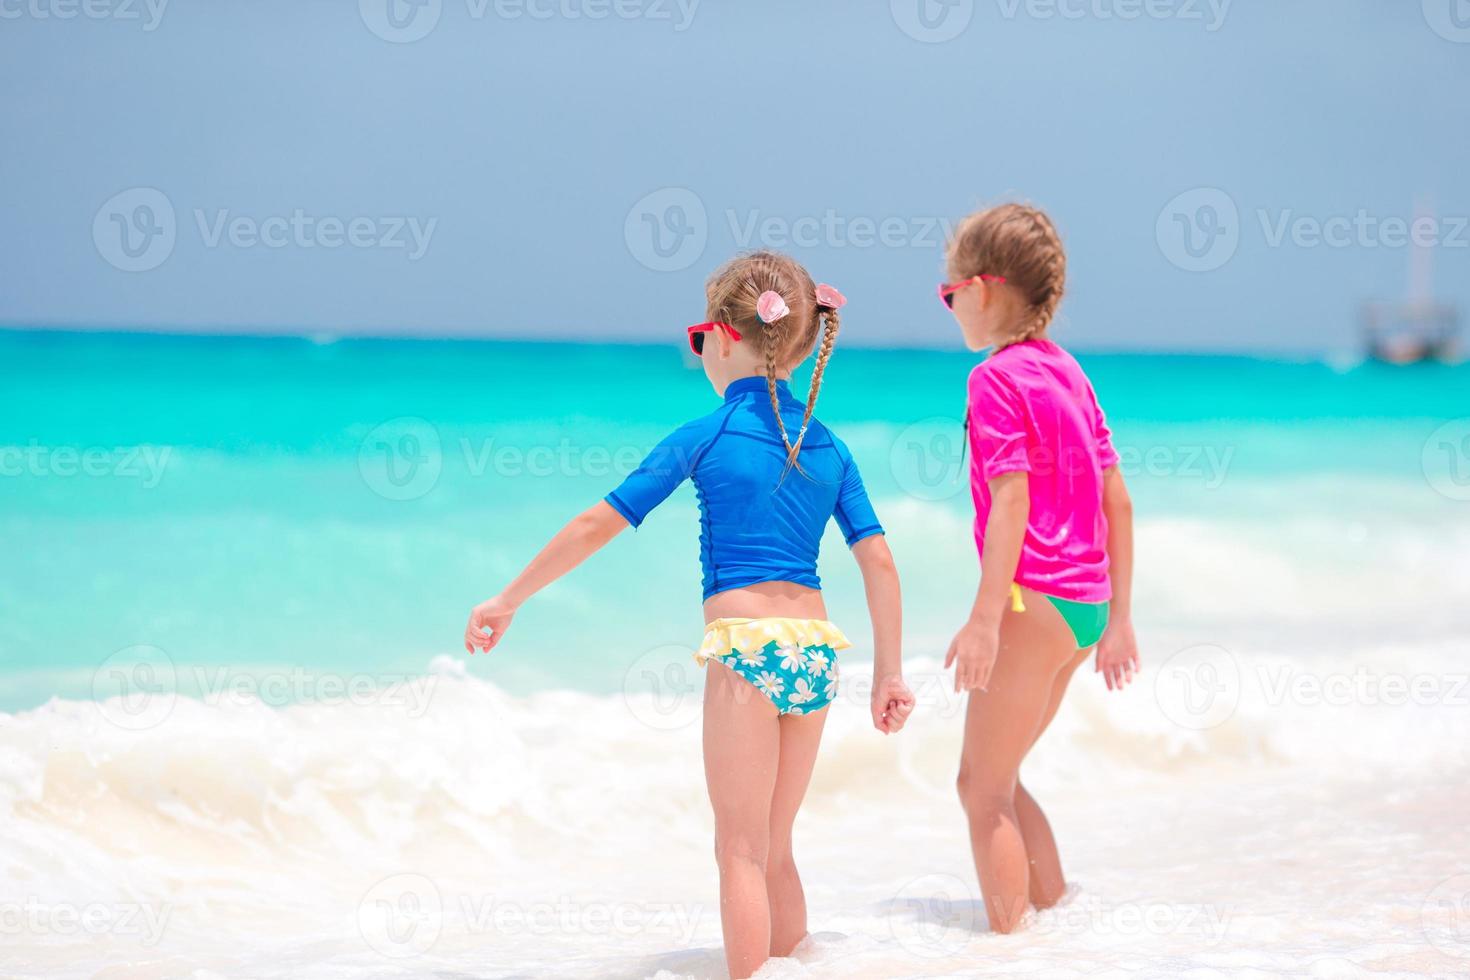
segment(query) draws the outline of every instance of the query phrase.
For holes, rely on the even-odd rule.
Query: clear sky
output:
[[[944,223],[983,203],[1021,197],[1050,209],[1069,243],[1072,277],[1060,335],[1087,348],[1336,350],[1351,346],[1359,301],[1405,294],[1414,233],[1433,252],[1437,294],[1470,308],[1470,3],[1460,0],[802,0],[0,0],[0,215],[0,325],[211,331],[665,339],[703,316],[703,278],[731,252],[762,245],[786,248],[849,295],[845,343],[950,345],[956,331],[935,298]],[[1411,230],[1417,199],[1430,203],[1438,220]]]

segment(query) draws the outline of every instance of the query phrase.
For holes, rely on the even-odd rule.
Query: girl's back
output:
[[[1046,339],[1033,339],[1006,346],[973,370],[969,383],[972,488],[976,506],[975,536],[981,552],[991,504],[988,481],[1006,472],[1027,471],[1031,504],[1027,532],[1015,578],[1016,583],[1061,598],[1083,602],[1103,602],[1110,597],[1107,547],[1108,525],[1102,509],[1104,470],[1119,463],[1104,417],[1089,380],[1073,356]]]
[[[807,421],[796,470],[788,464],[788,448],[775,421],[767,379],[752,376],[731,381],[724,391],[725,403],[719,409],[676,430],[606,500],[635,527],[686,478],[693,479],[702,513],[700,537],[704,597],[763,582],[786,581],[814,589],[821,588],[816,569],[820,541],[828,521],[835,517],[848,545],[882,531],[847,447],[817,419]],[[800,431],[807,407],[793,396],[785,380],[774,385],[785,429]]]

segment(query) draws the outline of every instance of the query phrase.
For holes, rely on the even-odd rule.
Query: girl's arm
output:
[[[871,707],[874,726],[886,734],[896,733],[902,728],[914,706],[914,698],[902,679],[901,654],[902,615],[900,582],[895,563],[883,534],[873,534],[855,543],[851,549],[863,576],[873,631],[874,655],[874,674]]]
[[[1014,579],[1029,518],[1028,472],[1014,471],[999,475],[988,482],[992,502],[986,524],[981,565],[981,580],[970,616],[951,643],[944,667],[956,664],[955,691],[985,690],[998,653],[1000,624]]]
[[[1109,690],[1120,689],[1130,682],[1140,667],[1131,614],[1131,591],[1133,564],[1133,508],[1122,473],[1116,465],[1104,471],[1103,507],[1109,530],[1107,546],[1112,593],[1108,625],[1097,647],[1095,671],[1103,674]]]
[[[470,616],[464,638],[466,650],[472,654],[479,648],[487,652],[496,646],[507,630],[513,617],[521,604],[542,589],[570,571],[609,542],[628,525],[628,521],[604,500],[581,513],[560,530],[512,582],[499,594],[475,607]]]

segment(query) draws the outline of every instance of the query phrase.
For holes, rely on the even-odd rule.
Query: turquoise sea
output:
[[[9,331],[0,340],[0,710],[30,709],[53,697],[90,697],[99,664],[134,646],[164,651],[173,663],[248,673],[291,667],[389,677],[417,675],[436,654],[454,654],[469,606],[491,594],[569,517],[599,499],[667,431],[716,404],[702,373],[687,364],[678,346],[234,338]],[[1430,588],[1463,563],[1470,494],[1470,367],[1393,367],[1219,356],[1082,353],[1123,452],[1140,514],[1140,622],[1208,639],[1247,616],[1289,642],[1313,643],[1312,609],[1357,634],[1450,630],[1446,608],[1395,619],[1399,590]],[[977,358],[963,353],[837,348],[817,413],[851,444],[902,566],[912,650],[939,651],[976,581],[968,493],[957,478],[964,376]],[[637,533],[630,533],[525,608],[495,661],[475,657],[468,669],[519,693],[554,687],[613,692],[641,652],[661,644],[695,643],[701,626],[694,498],[687,485]],[[867,629],[855,572],[835,534],[825,544],[822,568],[834,617]]]
[[[702,630],[693,492],[686,486],[648,520],[527,605],[494,655],[467,657],[459,645],[467,610],[510,577],[563,521],[600,498],[665,432],[716,403],[678,347],[255,339],[11,332],[0,340],[0,918],[0,957],[17,975],[41,977],[453,977],[718,978],[725,975],[700,749],[700,672],[688,657]],[[1065,844],[1070,898],[1021,935],[989,934],[953,789],[966,705],[940,661],[977,582],[970,507],[958,453],[967,354],[838,348],[818,407],[860,463],[903,573],[906,677],[919,703],[903,733],[874,733],[866,704],[867,621],[857,574],[834,531],[820,564],[831,616],[854,638],[796,836],[814,935],[772,978],[1104,974],[1176,977],[1196,970],[1267,976],[1459,975],[1466,960],[1464,797],[1469,754],[1470,371],[1225,357],[1083,354],[1109,416],[1137,504],[1136,622],[1144,671],[1121,693],[1084,668],[1023,773]]]

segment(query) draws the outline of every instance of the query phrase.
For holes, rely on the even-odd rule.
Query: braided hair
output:
[[[953,283],[980,274],[1004,276],[1008,284],[1018,289],[1027,304],[1027,312],[1011,334],[997,344],[997,350],[1013,344],[1042,337],[1055,317],[1065,292],[1066,274],[1066,253],[1060,237],[1052,221],[1044,212],[1031,206],[1011,203],[1002,205],[972,214],[961,222],[950,244],[947,256],[948,276]]]
[[[767,384],[773,415],[787,453],[787,466],[804,474],[798,456],[819,395],[825,370],[833,352],[841,321],[836,308],[818,303],[814,280],[801,264],[789,256],[774,251],[764,250],[736,257],[714,273],[707,284],[707,318],[728,323],[758,344],[764,360]],[[793,441],[782,418],[776,377],[801,362],[816,346],[821,335],[801,428]],[[768,323],[757,311],[761,295],[770,292],[778,294],[790,312]]]

